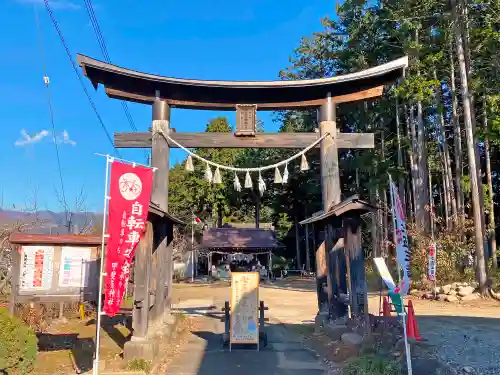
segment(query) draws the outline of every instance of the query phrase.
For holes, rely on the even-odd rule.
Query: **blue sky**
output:
[[[102,210],[104,159],[93,153],[112,153],[112,149],[87,100],[43,5],[43,0],[2,0],[0,4],[0,19],[2,26],[0,56],[0,121],[3,131],[0,140],[3,175],[0,185],[4,208],[23,208],[36,189],[39,207],[60,210],[53,186],[60,186],[52,134],[36,27],[34,6],[38,9],[52,96],[57,141],[59,145],[66,196],[70,202],[84,186],[87,196],[87,206],[90,211]],[[298,0],[249,0],[245,1],[217,0],[204,1],[198,0],[175,1],[167,0],[132,1],[128,0],[94,0],[93,5],[113,63],[144,72],[184,78],[244,80],[276,80],[279,70],[288,66],[288,58],[303,36],[321,29],[320,17],[334,15],[335,1],[327,0],[302,1]],[[103,59],[82,0],[52,0],[51,5],[74,59],[80,53],[99,59]],[[86,83],[109,132],[131,131],[119,101],[107,98],[101,88],[96,92],[85,78]],[[173,109],[171,124],[178,131],[203,131],[207,122],[221,113],[211,111],[194,111]],[[151,110],[149,106],[129,103],[131,114],[140,132],[150,127]],[[145,161],[142,150],[121,150],[122,157],[139,162]],[[267,131],[276,130],[279,125],[272,122],[272,114],[260,113]],[[181,160],[186,156],[176,149],[170,158],[173,162]],[[225,113],[233,124],[235,114]]]

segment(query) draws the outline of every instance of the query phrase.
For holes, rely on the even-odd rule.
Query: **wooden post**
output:
[[[154,182],[151,200],[158,205],[163,211],[168,211],[168,186],[169,164],[169,147],[167,142],[161,134],[154,134],[152,141],[152,166],[157,169],[154,175]],[[153,113],[152,119],[153,125],[153,131],[156,129],[161,129],[165,134],[169,134],[170,122],[170,108],[167,102],[162,101],[157,98],[154,102],[152,107]]]
[[[307,223],[305,226],[305,245],[306,255],[306,269],[309,273],[311,270],[311,263],[309,245],[309,227]]]
[[[146,230],[138,245],[135,257],[134,282],[135,280],[134,293],[133,324],[133,335],[134,339],[147,339],[148,335],[148,327],[150,306],[149,302],[150,298],[150,275],[152,263],[152,255],[151,251],[153,243],[153,228],[151,222],[147,221]]]
[[[332,205],[340,203],[341,199],[338,154],[337,145],[335,141],[337,137],[336,116],[336,108],[329,95],[326,103],[321,106],[319,111],[320,137],[329,132],[330,135],[323,140],[320,145],[322,194],[323,209],[325,213]]]
[[[326,213],[331,206],[340,203],[341,196],[340,187],[340,180],[338,160],[338,152],[337,145],[335,141],[337,137],[336,116],[336,109],[330,94],[328,94],[326,103],[321,106],[319,110],[319,123],[320,137],[329,132],[329,136],[322,141],[320,147],[321,171],[321,180],[323,211]],[[331,247],[326,246],[328,243],[333,245],[333,233],[325,228],[325,254],[321,254],[320,252],[316,251],[316,260],[318,264],[320,257],[325,257],[328,272],[327,275],[328,301],[329,312],[331,313],[332,309],[333,286],[334,279],[331,271],[328,265],[330,261],[329,256]]]
[[[296,254],[296,258],[297,270],[301,270],[301,261],[300,242],[300,237],[299,224],[297,214],[295,216],[295,220],[294,224],[295,228],[295,240]]]
[[[158,266],[159,268],[155,299],[154,314],[155,318],[162,320],[167,307],[166,298],[169,292],[165,289],[171,284],[173,262],[171,252],[169,257],[168,244],[168,226],[171,225],[164,220],[158,220],[155,224],[155,229],[157,239],[156,248],[156,252],[158,252]],[[165,138],[160,134],[154,134],[152,141],[152,166],[157,168],[154,177],[154,182],[151,200],[159,206],[161,210],[168,212],[169,166],[169,147]],[[167,102],[159,100],[159,92],[157,92],[155,101],[153,102],[152,113],[153,131],[161,129],[165,134],[169,134],[170,124],[170,108]]]
[[[364,252],[362,246],[361,228],[359,216],[351,216],[343,218],[346,263],[349,264],[348,271],[348,276],[347,280],[350,291],[350,299],[351,311],[354,316],[360,316],[368,312],[367,302],[367,294],[366,277],[364,265]]]
[[[165,303],[165,311],[170,312],[172,296],[173,280],[173,230],[174,226],[172,222],[168,222],[166,228],[166,236],[163,242],[164,242],[166,246],[166,250],[165,254],[166,261],[164,269],[165,271],[166,288]]]
[[[22,245],[16,245],[11,252],[12,262],[12,267],[11,286],[12,284],[11,291],[11,296],[9,306],[9,314],[14,316],[16,312],[16,297],[18,296],[20,287],[19,283],[20,279],[20,275],[21,263],[23,260],[20,253],[22,249]]]

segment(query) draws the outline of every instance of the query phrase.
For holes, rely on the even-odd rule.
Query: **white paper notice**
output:
[[[88,287],[87,270],[91,255],[91,248],[75,247],[62,247],[60,268],[59,275],[59,287]]]
[[[51,288],[52,284],[54,248],[49,246],[23,246],[21,253],[20,290],[33,289],[46,290]]]

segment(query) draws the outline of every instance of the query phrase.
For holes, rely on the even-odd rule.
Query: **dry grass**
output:
[[[39,350],[35,367],[35,374],[40,375],[75,373],[76,369],[84,373],[91,370],[94,350],[94,341],[96,330],[95,319],[89,319],[81,321],[77,319],[69,319],[53,323],[43,334],[39,334]],[[100,356],[105,363],[106,369],[121,369],[123,365],[121,354],[123,350],[123,345],[131,332],[115,319],[104,322],[101,337]]]

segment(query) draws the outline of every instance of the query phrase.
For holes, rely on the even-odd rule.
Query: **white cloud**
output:
[[[36,133],[32,136],[29,135],[26,131],[27,130],[22,129],[21,132],[22,139],[17,140],[14,144],[17,146],[25,146],[27,145],[36,143],[40,141],[44,138],[50,134],[47,130],[41,130],[40,132]]]
[[[62,137],[58,137],[58,142],[71,145],[72,146],[76,146],[76,142],[70,139],[69,133],[65,130],[64,130],[62,134]]]
[[[27,133],[25,129],[22,129],[20,133],[21,133],[21,139],[17,140],[14,144],[21,147],[25,146],[39,142],[46,137],[51,135],[51,132],[46,130],[42,130],[34,134],[33,136]],[[70,138],[70,136],[66,129],[61,134],[57,136],[52,138],[54,142],[56,142],[59,144],[67,144],[72,146],[76,146],[76,142]]]
[[[49,4],[53,9],[64,10],[77,10],[82,9],[80,5],[75,3],[68,0],[48,0]],[[14,0],[17,2],[21,4],[34,5],[44,5],[44,0]]]

